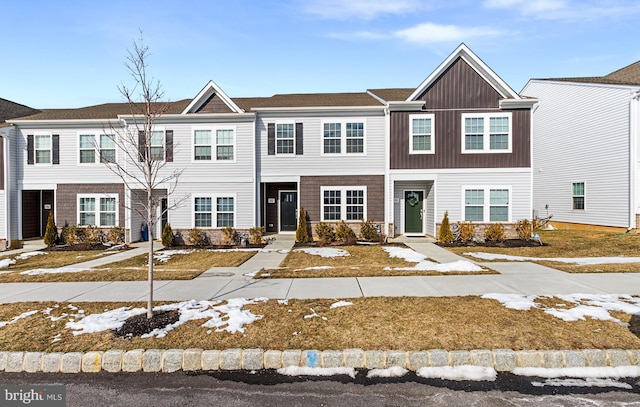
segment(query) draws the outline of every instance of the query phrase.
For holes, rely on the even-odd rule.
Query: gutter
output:
[[[5,211],[4,215],[6,243],[6,250],[11,246],[11,228],[10,221],[11,205],[10,207],[11,200],[10,198],[12,189],[9,184],[9,173],[11,168],[10,161],[10,138],[4,134],[0,134],[0,136],[4,141],[3,161],[4,169],[3,179],[5,195],[4,198],[5,202],[4,205]],[[12,124],[10,128],[14,128]]]

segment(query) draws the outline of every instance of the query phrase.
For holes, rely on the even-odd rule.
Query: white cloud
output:
[[[424,23],[413,27],[397,31],[393,35],[411,43],[426,44],[433,44],[445,42],[461,42],[480,37],[494,37],[503,34],[503,31],[497,30],[487,27],[462,27],[454,25],[443,25],[431,23]]]
[[[488,0],[484,2],[484,6],[488,8],[517,9],[523,14],[537,14],[566,9],[567,5],[565,1],[547,0]]]
[[[525,17],[530,17],[549,20],[580,21],[591,21],[609,17],[614,17],[629,16],[640,13],[640,6],[636,1],[622,0],[615,1],[587,0],[576,1],[574,0],[485,0],[483,6],[489,9],[498,9],[513,10]]]
[[[303,10],[307,13],[330,19],[345,19],[356,18],[366,20],[370,20],[382,15],[392,15],[403,14],[415,11],[422,7],[421,2],[414,0],[397,0],[393,1],[385,0],[312,0],[304,3]]]

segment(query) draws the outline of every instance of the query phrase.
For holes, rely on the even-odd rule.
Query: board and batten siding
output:
[[[546,217],[545,205],[548,205],[548,213],[553,215],[554,220],[573,223],[629,227],[630,209],[630,162],[629,107],[631,96],[628,88],[597,86],[586,84],[532,80],[522,91],[523,96],[531,96],[539,99],[539,106],[533,115],[533,198],[534,210]],[[572,186],[574,182],[585,182],[585,210],[572,210]]]
[[[259,173],[261,177],[332,175],[346,175],[350,174],[365,175],[382,175],[385,171],[385,118],[381,109],[379,114],[357,114],[349,115],[339,114],[275,116],[271,115],[262,115],[258,117],[256,134],[257,140],[257,149],[256,156]],[[323,134],[322,123],[334,121],[352,120],[357,121],[362,120],[365,124],[365,154],[343,154],[339,155],[323,154]],[[304,154],[300,155],[268,155],[268,144],[267,129],[268,123],[281,123],[280,122],[303,123]]]

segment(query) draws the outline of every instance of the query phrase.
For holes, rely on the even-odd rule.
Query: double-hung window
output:
[[[464,221],[487,222],[508,222],[510,218],[510,189],[506,187],[498,187],[494,188],[468,188],[464,189]]]
[[[466,114],[462,114],[462,153],[507,153],[512,151],[512,134],[511,113],[507,112],[506,113]]]
[[[115,135],[111,134],[100,134],[100,139],[99,143],[100,151],[100,163],[114,163],[116,160],[116,148]]]
[[[363,154],[365,151],[365,125],[363,121],[325,121],[322,126],[322,143],[323,141],[322,153],[327,155],[332,154]]]
[[[194,130],[194,160],[199,161],[204,161],[212,159],[212,131],[207,129],[207,130],[201,129],[203,130]]]
[[[222,160],[229,161],[234,161],[234,129],[216,129],[216,159],[220,161]]]
[[[41,135],[35,134],[35,164],[51,164],[51,146],[52,144],[51,139],[52,139],[51,135]]]
[[[585,182],[576,182],[572,184],[572,210],[585,210]]]
[[[95,163],[95,135],[91,134],[79,134],[79,160],[80,164],[91,163]]]
[[[96,145],[99,151],[99,160],[103,163],[112,163],[116,161],[116,149],[115,136],[111,134],[100,134],[97,136],[94,134],[79,134],[79,163],[81,164],[96,163]]]
[[[276,155],[295,154],[295,129],[293,123],[276,123]]]
[[[78,196],[78,225],[83,226],[113,227],[118,224],[117,195],[90,195],[84,194]]]
[[[196,196],[194,199],[194,226],[201,228],[214,228],[235,227],[235,196]]]
[[[194,137],[194,155],[193,157],[194,161],[233,161],[235,158],[235,128],[216,128],[214,129],[195,129],[193,133]]]
[[[409,115],[410,125],[410,154],[425,154],[434,153],[434,114],[422,114],[420,115]]]
[[[366,187],[321,187],[321,205],[322,221],[337,221],[341,220],[350,221],[358,221],[366,219]]]
[[[165,159],[165,131],[161,130],[154,130],[151,132],[150,143],[150,153],[153,160],[161,161]]]

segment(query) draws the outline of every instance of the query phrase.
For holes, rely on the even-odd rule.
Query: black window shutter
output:
[[[273,123],[269,123],[268,126],[268,155],[275,155],[276,150],[275,131],[275,124]]]
[[[27,138],[27,164],[29,165],[33,165],[35,160],[34,159],[35,154],[34,145],[34,135],[28,135]]]
[[[59,135],[52,135],[52,164],[60,164],[59,155]]]
[[[165,147],[166,151],[165,156],[165,161],[168,162],[173,162],[173,130],[167,130],[165,133]]]
[[[302,155],[303,153],[303,123],[296,123],[295,126],[296,153],[295,151],[296,155]]]
[[[144,161],[146,154],[146,145],[145,147],[146,141],[145,133],[143,130],[139,130],[138,148],[139,156],[139,161],[142,162]]]

